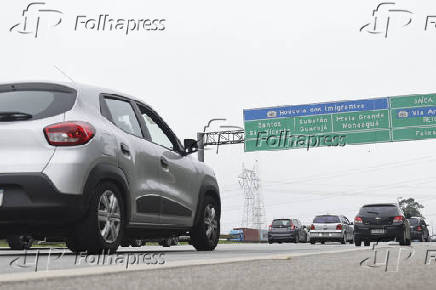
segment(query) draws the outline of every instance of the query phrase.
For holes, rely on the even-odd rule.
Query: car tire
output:
[[[364,241],[364,245],[365,247],[369,247],[370,245],[370,241]]]
[[[31,236],[15,235],[11,235],[13,236],[8,236],[7,239],[9,246],[12,250],[26,250],[31,248],[33,243],[33,239]]]
[[[361,247],[362,241],[355,239],[354,238],[354,243],[356,247]]]
[[[314,240],[310,240],[310,244],[314,245],[315,243],[316,245],[316,241]]]
[[[406,231],[404,230],[398,240],[399,241],[399,245],[403,246],[407,245]]]
[[[321,244],[325,244],[325,241],[321,241]]]
[[[125,247],[130,247],[128,246],[135,247],[141,247],[143,245],[143,241],[138,239],[134,239],[132,240],[126,240],[121,242],[120,245],[120,246]]]
[[[159,245],[165,247],[170,247],[172,245],[171,238],[167,238],[169,239],[165,239],[159,242]]]
[[[300,241],[300,237],[298,233],[297,233],[295,237],[294,243],[299,243]]]
[[[199,218],[197,223],[194,227],[191,232],[191,242],[195,249],[199,251],[211,251],[215,249],[217,245],[219,240],[220,226],[220,215],[216,201],[213,197],[206,195],[202,203],[199,208]]]
[[[143,245],[143,241],[139,239],[135,239],[130,241],[130,245],[133,247],[141,247]]]
[[[269,244],[273,244],[273,241],[271,240],[268,241]]]
[[[116,252],[123,238],[124,230],[126,222],[126,216],[124,210],[124,201],[120,191],[116,185],[110,182],[102,182],[91,192],[88,209],[83,220],[76,224],[71,235],[67,241],[67,247],[74,252],[85,251],[89,254],[112,253]]]
[[[340,244],[346,244],[347,242],[346,237],[346,233],[345,232],[343,238],[340,242],[342,243]]]

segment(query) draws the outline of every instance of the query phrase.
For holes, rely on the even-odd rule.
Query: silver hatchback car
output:
[[[193,246],[198,250],[214,250],[219,239],[221,206],[219,189],[213,170],[191,156],[197,149],[195,140],[185,139],[183,146],[170,128],[152,108],[137,99],[115,91],[76,84],[31,82],[0,85],[0,232],[3,238],[9,235],[30,235],[35,238],[59,237],[65,240],[72,251],[85,251],[89,253],[114,252],[122,242],[135,239],[163,239],[189,234]]]
[[[311,226],[310,231],[310,243],[315,244],[316,242],[320,242],[323,244],[329,241],[336,242],[340,242],[343,244],[349,243],[353,243],[354,241],[353,235],[354,231],[353,223],[350,222],[345,216],[341,215],[321,215],[315,217]]]

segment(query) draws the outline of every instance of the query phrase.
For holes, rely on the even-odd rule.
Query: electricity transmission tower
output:
[[[239,183],[243,191],[244,197],[244,203],[241,226],[247,228],[255,228],[259,230],[263,228],[265,213],[263,198],[261,192],[260,179],[259,179],[256,166],[252,169],[246,169],[243,164],[242,173],[238,177]]]

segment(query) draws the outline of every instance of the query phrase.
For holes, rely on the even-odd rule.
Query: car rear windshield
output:
[[[314,218],[313,223],[340,223],[340,220],[338,216],[324,215],[322,216],[318,216]]]
[[[414,218],[410,218],[412,219],[409,219],[409,222],[411,226],[415,226],[419,225],[419,219]]]
[[[391,217],[392,216],[396,216],[400,215],[400,213],[397,207],[393,205],[375,205],[373,206],[365,206],[360,209],[359,214],[359,215],[368,216],[374,215],[381,216]]]
[[[272,223],[272,227],[289,227],[291,225],[291,221],[288,219],[282,219],[278,220],[274,220]]]
[[[14,121],[45,118],[55,116],[65,112],[71,110],[75,102],[76,96],[75,92],[68,92],[45,90],[17,90],[15,91],[0,91],[0,121]]]

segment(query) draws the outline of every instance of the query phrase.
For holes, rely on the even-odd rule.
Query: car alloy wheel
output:
[[[190,230],[191,243],[197,251],[210,251],[214,250],[218,243],[220,230],[220,208],[215,198],[209,195],[206,195],[201,203],[200,207],[198,211],[198,217],[194,227]]]
[[[212,204],[210,204],[206,206],[204,213],[204,223],[206,227],[206,235],[209,240],[215,240],[217,235],[217,227],[218,229],[217,222],[216,211]]]
[[[98,209],[98,224],[100,232],[102,237],[106,243],[112,243],[116,241],[118,237],[120,232],[121,222],[121,212],[118,199],[116,195],[110,190],[106,190],[101,196],[99,200]]]

